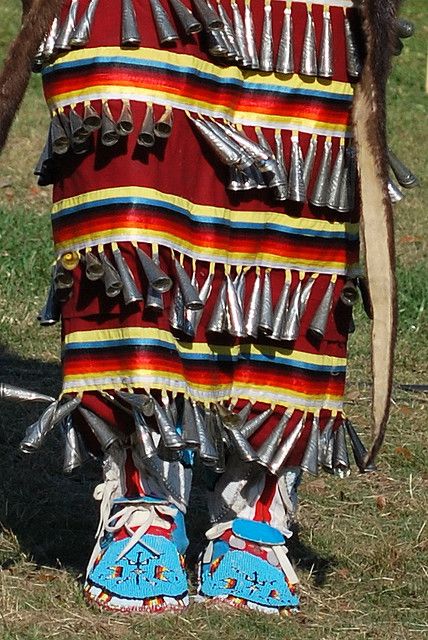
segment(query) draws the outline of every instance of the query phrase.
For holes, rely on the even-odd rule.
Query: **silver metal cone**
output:
[[[35,56],[31,64],[31,71],[34,73],[40,73],[42,70],[46,62],[44,55],[44,49],[46,40],[46,36],[39,46]]]
[[[43,307],[38,314],[37,319],[41,326],[51,326],[59,322],[61,315],[60,304],[56,295],[55,285],[52,279],[49,287],[47,297],[45,303]]]
[[[352,279],[348,279],[345,283],[342,289],[340,296],[342,303],[350,307],[354,306],[358,300],[359,295],[358,294],[358,289],[356,285]]]
[[[134,409],[134,408],[145,416],[149,417],[153,416],[154,412],[154,405],[153,398],[149,395],[141,393],[134,393],[124,392],[119,390],[115,392],[117,396],[128,404]]]
[[[180,0],[168,0],[178,20],[185,32],[187,36],[201,31],[202,27],[201,23],[196,19],[191,10],[186,7]]]
[[[260,331],[266,335],[270,335],[273,330],[273,318],[272,295],[271,286],[270,269],[265,269],[264,276],[263,286],[260,303],[260,312],[259,327]]]
[[[84,447],[79,433],[73,426],[70,415],[65,421],[63,426],[64,444],[64,449],[63,472],[66,474],[70,474],[84,463],[89,457]]]
[[[149,285],[147,292],[146,303],[145,307],[153,311],[159,312],[163,311],[164,307],[163,296],[161,292],[157,289]],[[152,261],[158,266],[160,265],[159,254],[153,250],[152,253]]]
[[[55,114],[52,119],[50,125],[50,136],[52,147],[53,152],[58,155],[62,155],[66,153],[69,149],[70,145],[70,141],[60,119],[59,115]]]
[[[230,439],[232,444],[239,458],[245,462],[256,462],[259,458],[258,454],[243,436],[239,430],[235,429],[230,429],[228,433]]]
[[[273,328],[272,333],[270,337],[275,340],[282,340],[282,338],[287,311],[290,291],[291,283],[287,279],[284,284],[277,303],[275,309],[273,316]]]
[[[174,257],[174,262],[178,283],[183,296],[184,305],[187,309],[194,310],[198,310],[202,309],[204,305],[200,298],[197,290],[192,283],[190,278],[182,265]]]
[[[238,191],[249,190],[246,188],[245,177],[241,171],[235,166],[229,166],[229,177],[227,187],[228,190],[234,191]],[[255,188],[254,186],[249,188]]]
[[[214,273],[209,273],[202,286],[199,292],[199,297],[205,307],[205,305],[210,295],[212,289],[212,285],[214,278]],[[186,318],[189,323],[193,329],[193,334],[196,334],[199,325],[203,314],[203,309],[195,311],[191,310],[186,310]],[[195,276],[194,286],[197,287],[196,278]]]
[[[261,304],[261,279],[259,271],[257,270],[255,279],[250,299],[244,320],[244,328],[247,336],[257,337],[260,318]]]
[[[264,18],[263,22],[260,55],[259,67],[261,71],[268,72],[272,72],[274,67],[273,52],[272,20],[272,8],[270,4],[264,4]]]
[[[211,317],[208,323],[207,328],[207,332],[219,333],[223,332],[225,326],[226,316],[226,289],[227,287],[226,282],[223,282],[221,287],[219,291],[218,297],[214,306]]]
[[[71,108],[68,115],[69,117],[70,128],[71,138],[72,142],[77,144],[81,143],[86,140],[90,132],[84,127],[83,118],[76,112],[74,108]]]
[[[258,142],[261,147],[266,150],[270,157],[275,158],[275,156],[270,145],[265,136],[261,128],[257,126],[255,130],[258,141]]]
[[[65,20],[60,29],[57,37],[55,43],[55,49],[60,50],[67,50],[71,49],[70,39],[73,32],[75,28],[77,12],[79,0],[71,0],[69,11]]]
[[[218,402],[214,407],[214,412],[219,416],[222,423],[225,427],[230,428],[238,428],[241,424],[242,421],[238,413],[235,413],[229,409],[225,407]]]
[[[313,165],[315,160],[317,148],[317,139],[316,135],[313,135],[310,140],[307,152],[305,157],[303,169],[303,179],[305,186],[306,193],[308,190],[312,172]]]
[[[76,396],[71,399],[62,404],[58,404],[55,414],[52,419],[52,426],[57,424],[69,416],[74,410],[78,408],[81,402],[81,398],[78,396]]]
[[[17,402],[53,402],[56,400],[54,398],[46,395],[29,390],[23,389],[4,383],[0,383],[0,400],[9,400]]]
[[[121,434],[117,432],[108,424],[101,419],[101,418],[91,411],[83,407],[79,407],[78,410],[85,420],[98,441],[102,450],[106,451],[115,443],[121,441]]]
[[[109,147],[115,145],[118,141],[120,137],[117,127],[110,110],[108,103],[104,102],[102,107],[101,130],[101,141],[103,145]]]
[[[340,144],[339,148],[333,167],[330,178],[329,188],[327,198],[327,206],[332,209],[337,209],[339,205],[342,180],[345,164],[345,148],[343,144]]]
[[[330,11],[328,9],[323,11],[323,27],[321,39],[318,68],[318,76],[325,78],[332,78],[334,70],[333,67],[333,53],[332,30],[330,15]]]
[[[128,136],[134,129],[134,125],[132,113],[129,101],[124,99],[122,110],[119,118],[117,124],[117,128],[119,135],[124,136]]]
[[[212,56],[217,57],[227,57],[229,53],[229,48],[226,37],[225,32],[221,29],[217,29],[208,31],[206,35],[206,39],[208,51]]]
[[[285,412],[280,419],[270,434],[257,452],[261,464],[269,468],[279,446],[285,428],[290,416],[289,412]]]
[[[173,284],[171,278],[165,274],[165,273],[154,260],[149,257],[145,252],[138,247],[136,247],[136,252],[148,282],[149,286],[162,293],[164,293],[170,290]]]
[[[90,0],[86,10],[81,19],[73,31],[69,40],[69,44],[74,47],[81,47],[88,44],[90,37],[95,13],[99,0]]]
[[[185,310],[183,296],[180,286],[176,284],[172,295],[170,307],[169,320],[171,327],[179,331],[184,332],[185,330]]]
[[[175,28],[171,23],[168,15],[161,3],[160,0],[150,0],[151,7],[156,29],[160,44],[164,44],[178,40],[179,36]]]
[[[200,448],[200,439],[197,426],[196,424],[195,415],[192,405],[189,399],[184,398],[184,403],[182,425],[183,428],[182,433],[182,438],[188,448]]]
[[[101,118],[97,112],[91,104],[87,103],[84,107],[83,124],[87,131],[93,131],[98,130],[101,126]]]
[[[367,468],[364,463],[367,454],[367,450],[356,432],[353,426],[348,419],[345,424],[349,436],[354,457],[356,463],[358,467],[361,472],[373,471],[377,469],[374,464],[370,464]]]
[[[53,428],[54,424],[53,420],[58,406],[58,401],[54,401],[45,411],[36,422],[29,426],[26,431],[23,439],[20,444],[20,449],[25,453],[31,453],[39,449],[48,432]]]
[[[249,400],[244,406],[237,414],[239,417],[239,425],[242,429],[243,424],[245,424],[248,420],[248,418],[252,410],[252,404]]]
[[[107,296],[112,298],[118,296],[122,290],[123,284],[120,277],[118,272],[102,250],[99,255],[103,268],[103,274],[102,278]]]
[[[245,40],[250,60],[251,60],[251,69],[259,69],[259,60],[257,50],[257,46],[255,40],[255,31],[252,13],[250,3],[245,3],[244,14],[244,26]]]
[[[175,426],[177,423],[177,416],[178,416],[176,403],[174,399],[167,394],[162,394],[162,402],[163,408],[168,419],[171,424]]]
[[[123,47],[137,47],[141,44],[141,39],[133,0],[122,0],[121,45]]]
[[[231,57],[233,52],[233,59],[237,62],[239,59],[239,49],[236,41],[235,32],[234,34],[232,23],[228,15],[219,1],[218,0],[217,7],[220,18],[223,23],[223,30],[226,41],[228,47],[229,57]]]
[[[144,417],[143,413],[134,408],[133,410],[133,414],[135,425],[135,438],[140,454],[143,459],[153,457],[157,455],[157,449],[153,439],[151,431]]]
[[[85,254],[84,260],[85,262],[85,273],[87,278],[91,281],[95,281],[103,278],[104,274],[104,270],[103,266],[101,262],[95,254],[90,251]]]
[[[331,140],[325,139],[324,144],[323,153],[317,178],[310,199],[309,199],[312,204],[316,206],[326,206],[328,196],[330,180],[331,149],[332,145]]]
[[[293,34],[293,27],[291,13],[291,9],[287,7],[284,11],[283,23],[277,58],[275,68],[278,73],[287,74],[293,74],[295,70],[294,63]]]
[[[128,305],[135,302],[144,300],[143,295],[137,286],[131,271],[119,248],[113,250],[113,255],[122,284],[122,294],[124,299],[125,305]]]
[[[248,50],[247,41],[245,35],[245,29],[243,20],[238,6],[235,1],[231,2],[231,6],[233,18],[233,23],[235,36],[241,62],[240,61],[240,66],[245,67],[251,67],[252,61]]]
[[[343,477],[348,473],[350,465],[346,442],[345,431],[343,422],[334,433],[333,448],[333,457],[332,464],[334,473],[342,477]]]
[[[395,204],[399,202],[404,199],[405,195],[394,182],[391,178],[390,180],[389,178],[387,186],[389,196],[392,204]]]
[[[302,318],[305,312],[310,296],[313,287],[315,282],[315,277],[311,276],[307,281],[302,290],[300,298],[300,307],[299,305],[300,317]]]
[[[220,419],[218,415],[209,410],[207,412],[207,431],[212,434],[212,438],[218,455],[218,459],[212,468],[215,473],[224,473],[226,465],[225,452],[225,442],[230,440],[227,437]]]
[[[241,161],[242,154],[235,149],[228,141],[222,138],[216,133],[213,130],[208,124],[208,123],[198,118],[196,119],[190,118],[192,122],[207,144],[208,144],[219,160],[228,166],[239,165]]]
[[[311,430],[302,461],[300,467],[305,471],[313,475],[318,475],[319,469],[318,465],[320,432],[319,431],[319,418],[314,415]]]
[[[51,28],[44,43],[43,56],[45,60],[49,60],[53,54],[55,47],[55,43],[57,39],[59,31],[59,22],[57,17],[55,17],[52,23]]]
[[[280,445],[269,466],[269,470],[273,473],[277,475],[279,474],[294,446],[302,433],[305,422],[305,416],[302,417],[292,431],[284,440]]]
[[[345,153],[345,164],[341,184],[338,204],[336,209],[342,213],[346,213],[353,210],[355,198],[355,190],[356,186],[355,181],[355,174],[356,170],[354,156],[354,150],[347,146]]]
[[[358,78],[360,75],[362,70],[362,66],[360,54],[358,50],[358,46],[348,18],[345,15],[344,22],[346,50],[347,69],[348,73],[351,78]]]
[[[59,290],[71,289],[73,286],[74,279],[71,271],[65,269],[59,261],[55,267],[53,279],[55,284],[56,289]]]
[[[305,202],[306,190],[303,172],[303,156],[297,136],[292,136],[291,140],[292,144],[288,186],[288,198],[293,201],[298,202]]]
[[[417,178],[403,162],[395,155],[391,149],[388,149],[388,153],[389,163],[394,174],[400,186],[408,189],[413,188],[419,185],[419,181]]]
[[[332,443],[332,434],[333,428],[335,421],[335,417],[331,417],[328,421],[326,425],[320,434],[319,445],[319,457],[318,461],[321,466],[328,468],[329,464],[329,449],[332,454],[332,444],[330,447],[330,443]]]
[[[241,434],[244,438],[248,440],[252,435],[256,433],[259,429],[272,414],[273,410],[270,407],[261,413],[248,421],[242,426],[240,430]]]
[[[335,283],[331,280],[330,281],[326,291],[311,321],[309,328],[310,332],[320,339],[324,337],[333,301],[333,296]]]
[[[218,459],[218,453],[211,435],[207,430],[206,421],[206,413],[203,408],[198,406],[196,402],[191,401],[194,413],[196,426],[200,444],[200,450],[199,455],[201,460],[206,464],[211,465],[216,463]]]
[[[180,450],[185,448],[185,444],[174,426],[170,421],[165,411],[157,401],[153,398],[154,406],[154,414],[163,443],[166,447],[173,450]]]
[[[245,334],[241,307],[235,287],[229,274],[226,274],[226,284],[227,310],[230,321],[230,326],[229,333],[236,337],[243,337]]]
[[[285,198],[286,199],[288,192],[288,178],[287,171],[285,166],[283,146],[281,131],[276,129],[275,134],[275,156],[278,167],[281,180]]]
[[[312,77],[316,77],[318,72],[317,65],[317,58],[316,47],[315,30],[312,12],[308,10],[302,51],[300,67],[300,74]]]
[[[301,317],[300,312],[300,306],[302,290],[302,282],[299,281],[291,299],[284,326],[284,330],[281,338],[286,341],[293,341],[297,339],[300,329],[300,321]]]
[[[137,142],[140,146],[144,146],[148,148],[153,147],[155,143],[154,124],[154,119],[153,104],[147,104],[145,116],[139,133],[137,138]]]
[[[223,24],[216,11],[203,0],[193,0],[195,7],[197,15],[205,30],[208,31],[214,29],[222,29]]]

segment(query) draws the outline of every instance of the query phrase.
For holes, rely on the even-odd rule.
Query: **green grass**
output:
[[[43,451],[27,459],[17,451],[22,430],[37,416],[37,407],[2,405],[0,436],[0,520],[4,527],[0,537],[0,638],[4,640],[36,640],[48,638],[98,640],[128,640],[140,636],[156,640],[233,638],[238,640],[299,638],[303,640],[377,640],[427,637],[428,627],[426,615],[428,564],[426,421],[427,395],[405,392],[397,386],[394,391],[390,426],[377,473],[341,481],[327,477],[307,480],[302,488],[298,535],[292,549],[302,580],[302,613],[295,618],[274,620],[255,614],[227,612],[196,605],[183,615],[154,618],[102,615],[85,607],[80,590],[81,576],[92,546],[97,514],[90,494],[99,477],[98,468],[90,468],[70,479],[62,477],[60,444],[54,434]],[[40,330],[34,317],[43,302],[52,255],[49,220],[49,190],[36,187],[31,173],[44,140],[48,113],[42,101],[39,78],[34,78],[0,163],[0,362],[2,380],[56,393],[59,387],[59,329]],[[406,200],[396,208],[400,324],[399,328],[396,375],[396,383],[427,384],[427,307],[426,192],[427,177],[425,153],[427,97],[424,93],[427,27],[426,0],[407,0],[404,14],[418,23],[417,35],[405,43],[404,53],[397,59],[389,86],[389,125],[391,145],[421,178],[422,188],[407,193]],[[368,433],[370,389],[369,324],[360,308],[356,315],[357,331],[351,341],[347,412]],[[3,50],[18,26],[18,1],[3,0],[1,8],[0,46]],[[198,500],[193,510],[192,530],[194,537],[205,516]]]

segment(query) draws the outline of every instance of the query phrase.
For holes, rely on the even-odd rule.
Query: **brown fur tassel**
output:
[[[55,16],[59,13],[64,0],[22,0],[23,8],[23,18],[20,32],[9,48],[0,77],[0,151],[4,146],[15,115],[19,108],[26,90],[31,74],[31,66],[40,44],[49,30]]]

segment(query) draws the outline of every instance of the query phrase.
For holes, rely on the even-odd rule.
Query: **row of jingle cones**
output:
[[[282,31],[276,54],[272,33],[272,10],[270,0],[265,1],[260,50],[258,50],[250,2],[245,3],[243,16],[236,2],[231,2],[231,18],[219,0],[191,0],[194,13],[180,0],[167,0],[181,30],[188,36],[204,31],[208,51],[214,58],[220,58],[227,64],[235,64],[248,69],[287,74],[299,73],[306,76],[332,78],[334,73],[333,39],[329,9],[325,7],[323,14],[323,24],[319,49],[317,53],[314,19],[308,4],[304,39],[299,65],[295,65],[295,53],[292,14],[289,3],[285,3]],[[56,19],[40,48],[33,66],[35,71],[40,70],[59,53],[74,48],[83,47],[88,44],[97,6],[100,0],[90,0],[83,15],[77,20],[79,0],[71,0],[69,11],[63,25]],[[143,40],[139,30],[134,0],[122,0],[121,47],[139,47]],[[150,0],[153,17],[160,44],[167,45],[176,41],[181,37],[160,0]],[[357,79],[361,71],[361,56],[358,49],[358,43],[348,18],[345,13],[344,23],[348,72],[351,78]]]

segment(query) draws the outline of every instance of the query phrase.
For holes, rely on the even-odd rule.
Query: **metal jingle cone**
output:
[[[345,155],[345,163],[341,181],[339,197],[336,210],[342,213],[347,213],[353,209],[354,201],[355,183],[353,175],[354,169],[352,165],[353,163],[352,153],[349,148],[346,148]]]
[[[264,17],[263,22],[260,55],[259,66],[260,70],[266,72],[273,72],[273,47],[272,24],[272,8],[269,0],[266,0],[264,7]]]
[[[226,134],[230,138],[241,147],[246,155],[256,163],[259,169],[263,172],[270,172],[275,169],[276,164],[272,157],[272,153],[267,151],[257,143],[247,137],[247,136],[243,131],[239,131],[230,125],[226,125],[218,123],[218,125]]]
[[[222,30],[218,29],[207,31],[206,36],[206,44],[208,51],[212,56],[217,57],[224,57],[228,55],[228,48],[225,36]]]
[[[225,325],[226,315],[226,290],[227,286],[225,280],[221,286],[216,302],[213,309],[212,314],[207,326],[207,332],[216,333],[222,333],[224,329]]]
[[[319,449],[319,457],[318,461],[321,466],[328,467],[329,449],[333,450],[330,444],[332,442],[333,432],[333,427],[335,422],[335,418],[333,415],[328,421],[322,432],[320,430]]]
[[[8,400],[22,402],[53,402],[56,400],[54,398],[49,396],[32,391],[24,389],[19,388],[5,383],[0,383],[0,400]]]
[[[99,0],[90,0],[86,10],[81,19],[73,31],[70,38],[69,43],[72,47],[81,47],[88,44],[90,37],[95,13]]]
[[[44,59],[47,61],[51,58],[54,52],[56,39],[57,39],[59,31],[59,21],[57,17],[55,17],[52,23],[51,28],[44,43],[43,54]]]
[[[256,275],[251,294],[250,300],[244,319],[244,327],[246,335],[256,338],[258,334],[258,329],[260,320],[261,302],[261,278],[259,269],[256,270]]]
[[[55,49],[65,51],[71,49],[70,39],[73,32],[75,28],[77,12],[79,0],[71,0],[69,11],[66,18],[64,22],[60,28],[59,32],[55,41]]]
[[[122,110],[119,118],[117,124],[117,130],[120,136],[128,136],[134,129],[134,125],[132,113],[129,101],[124,99]]]
[[[334,473],[342,477],[344,477],[349,471],[350,463],[347,449],[344,424],[342,423],[334,433],[333,446],[333,455],[332,464]]]
[[[170,399],[169,395],[166,393],[162,395],[162,404],[167,417],[170,422],[175,426],[177,423],[178,414],[175,400],[172,396]]]
[[[58,401],[53,401],[44,412],[37,421],[27,428],[23,439],[20,444],[20,450],[25,453],[32,453],[38,449],[39,449],[48,432],[53,428],[54,424],[53,420],[58,406]]]
[[[249,189],[246,188],[245,176],[242,171],[235,166],[229,166],[229,177],[227,187],[228,190],[233,191],[241,191],[248,190],[256,187],[249,186]]]
[[[31,71],[34,73],[40,73],[45,65],[46,61],[44,56],[44,52],[46,37],[45,37],[39,46],[35,56],[31,64]]]
[[[81,406],[77,409],[81,414],[99,443],[102,451],[106,451],[115,443],[121,441],[121,434],[117,432],[108,424],[97,415],[91,411]]]
[[[349,307],[354,306],[358,300],[359,295],[358,293],[358,289],[355,283],[352,279],[348,279],[345,283],[343,287],[340,295],[340,299],[343,304]]]
[[[57,262],[54,271],[53,279],[55,286],[56,290],[72,289],[74,280],[72,272],[64,268],[61,262]]]
[[[419,185],[419,182],[417,178],[399,158],[395,155],[391,149],[388,149],[388,155],[389,163],[394,174],[400,186],[408,189],[413,188]]]
[[[239,166],[242,158],[242,153],[238,152],[228,141],[220,137],[208,124],[208,123],[199,118],[195,119],[189,116],[192,122],[207,144],[208,144],[219,160],[228,166]]]
[[[326,291],[312,319],[308,330],[319,339],[323,339],[325,334],[326,329],[333,301],[333,296],[335,283],[331,279]]]
[[[291,283],[287,278],[285,281],[277,303],[275,309],[273,316],[273,329],[270,338],[274,340],[282,340],[284,324],[287,312]]]
[[[85,260],[85,273],[87,278],[91,281],[96,281],[104,277],[104,270],[103,266],[101,262],[98,258],[93,252],[90,251],[85,254],[84,262]]]
[[[264,274],[264,278],[260,304],[260,309],[259,330],[266,335],[270,335],[273,330],[273,317],[272,294],[271,286],[270,269],[265,269]]]
[[[269,470],[277,476],[285,463],[293,448],[302,433],[305,423],[305,415],[303,415],[293,430],[284,440],[280,445],[269,466]]]
[[[55,114],[52,119],[50,125],[50,131],[49,135],[51,140],[52,148],[53,153],[60,155],[66,154],[70,147],[70,141],[64,128],[60,118],[58,114]]]
[[[97,130],[101,127],[101,118],[97,112],[94,108],[90,103],[86,103],[84,107],[83,121],[83,125],[86,130],[91,132]]]
[[[245,271],[241,270],[235,277],[233,281],[233,285],[236,291],[238,301],[243,322],[243,317],[245,297],[246,282],[245,277]]]
[[[121,30],[121,47],[138,47],[141,43],[141,36],[138,28],[138,24],[133,0],[122,0]]]
[[[237,414],[239,418],[239,423],[240,429],[248,420],[248,418],[251,413],[252,409],[252,405],[251,401],[248,401],[241,410],[239,410]]]
[[[68,115],[69,119],[70,127],[71,139],[72,143],[76,143],[78,144],[85,141],[90,133],[85,127],[83,122],[83,118],[76,112],[74,108],[71,108]]]
[[[276,129],[275,134],[275,156],[277,164],[279,169],[279,173],[282,181],[282,187],[285,192],[285,198],[288,193],[288,178],[287,171],[285,166],[283,146],[281,131]]]
[[[285,428],[290,416],[289,412],[285,412],[280,419],[277,424],[261,446],[257,452],[261,464],[269,469],[272,461],[276,453]]]
[[[310,140],[307,152],[305,158],[303,168],[303,181],[305,185],[305,191],[307,192],[308,190],[317,149],[317,139],[316,135],[313,135]]]
[[[289,307],[284,326],[284,330],[281,338],[286,341],[293,341],[297,339],[300,329],[300,305],[302,290],[302,282],[299,280],[290,302]]]
[[[154,412],[154,405],[153,398],[149,395],[141,393],[133,393],[121,391],[120,390],[115,392],[118,398],[119,398],[128,404],[134,409],[143,414],[144,416],[149,417],[153,416]]]
[[[311,430],[303,458],[300,465],[301,469],[315,476],[319,473],[318,461],[319,455],[319,442],[320,438],[319,425],[319,420],[318,416],[314,416],[313,418]]]
[[[303,317],[310,297],[311,292],[315,282],[316,276],[315,278],[313,274],[307,281],[305,285],[303,286],[302,291],[300,298],[300,305],[299,307],[300,317]]]
[[[172,131],[173,121],[173,112],[171,107],[166,107],[164,112],[159,119],[155,122],[153,132],[156,137],[161,138],[167,138],[171,135]]]
[[[337,209],[339,204],[341,186],[342,184],[342,178],[345,166],[345,148],[343,144],[340,144],[339,148],[333,167],[330,178],[329,188],[327,198],[327,206],[332,209]]]
[[[150,0],[150,3],[158,37],[161,45],[174,42],[180,38],[175,28],[172,24],[166,11],[159,0]]]
[[[238,428],[241,424],[242,421],[238,413],[235,413],[218,402],[214,407],[214,411],[220,418],[221,422],[224,427],[231,428]]]
[[[199,297],[205,306],[212,289],[212,285],[214,278],[214,273],[209,273],[206,279],[199,292]],[[193,335],[197,334],[196,333],[202,317],[203,309],[195,311],[186,310],[186,318],[193,330]],[[196,281],[195,284],[196,287]]]
[[[293,135],[291,139],[292,144],[289,176],[288,183],[288,198],[295,202],[305,202],[306,192],[305,184],[303,174],[303,157],[299,142],[298,137]]]
[[[149,286],[161,293],[164,293],[170,290],[173,284],[171,278],[165,274],[165,273],[153,259],[148,256],[145,252],[138,247],[135,247],[138,258],[148,282]]]
[[[171,301],[169,317],[169,322],[171,327],[176,330],[185,333],[186,326],[185,325],[185,310],[183,296],[180,286],[176,283],[172,297]]]
[[[196,12],[197,15],[205,30],[207,31],[215,29],[222,29],[223,24],[220,18],[216,12],[213,7],[203,0],[193,0]]]
[[[242,312],[236,289],[229,274],[226,274],[227,304],[227,310],[230,321],[230,327],[229,332],[232,336],[239,337],[243,337],[245,334],[244,330]]]
[[[191,449],[199,448],[201,444],[198,429],[196,423],[194,410],[188,398],[184,398],[184,403],[182,424],[183,428],[182,433],[182,438],[185,443],[187,448],[193,448]]]
[[[351,78],[357,78],[361,75],[362,67],[361,58],[356,39],[352,30],[350,22],[347,16],[345,14],[344,21],[346,52],[347,68],[348,73]]]
[[[213,440],[211,432],[209,434],[206,424],[206,412],[202,413],[203,409],[198,406],[196,402],[191,401],[194,413],[195,421],[200,444],[200,448],[199,455],[201,460],[207,465],[214,465],[218,460],[218,453]]]
[[[155,143],[154,124],[154,113],[152,104],[147,104],[145,116],[139,133],[137,138],[137,142],[140,146],[144,146],[148,148],[153,147]]]
[[[50,285],[45,303],[43,307],[38,314],[37,319],[41,326],[51,326],[59,321],[61,317],[61,313],[60,304],[56,294],[56,290],[54,282],[52,280]]]
[[[330,16],[330,12],[327,8],[323,13],[323,25],[318,66],[318,76],[329,79],[333,77],[333,54],[332,29]]]
[[[145,304],[145,308],[149,309],[156,312],[163,312],[164,308],[163,294],[158,290],[151,286],[149,286],[147,292]]]
[[[302,51],[300,67],[300,74],[305,76],[316,77],[318,72],[317,65],[316,40],[315,37],[315,27],[311,10],[307,10],[307,17]]]
[[[103,145],[108,147],[113,146],[119,141],[120,136],[117,127],[110,110],[108,103],[104,102],[102,107],[101,128],[101,141]]]
[[[204,305],[199,296],[198,292],[184,268],[177,259],[174,258],[174,262],[178,283],[183,296],[184,305],[187,309],[194,310],[198,310],[202,309]]]
[[[295,70],[294,61],[293,36],[293,28],[291,12],[290,8],[286,7],[284,11],[283,23],[275,69],[278,73],[287,74],[293,74]]]
[[[116,265],[122,284],[122,293],[124,300],[126,306],[135,302],[144,300],[143,294],[141,292],[138,288],[131,271],[119,248],[113,250],[113,254]]]
[[[328,196],[330,180],[331,149],[332,144],[331,140],[327,139],[324,142],[324,149],[318,174],[310,199],[311,204],[318,206],[326,206]]]
[[[231,428],[228,432],[229,437],[234,448],[238,456],[242,461],[247,462],[253,462],[258,461],[259,457],[257,453],[254,449],[244,437],[240,431],[236,429]]]
[[[200,22],[196,19],[191,10],[186,7],[180,0],[168,0],[178,20],[185,32],[187,36],[200,32],[202,30],[202,26]]]
[[[392,179],[389,179],[388,182],[387,186],[389,197],[391,201],[392,204],[395,204],[399,202],[404,199],[405,195],[399,188]]]
[[[248,49],[244,24],[239,8],[235,0],[231,4],[233,20],[233,24],[237,47],[238,47],[240,61],[239,65],[245,68],[251,67],[252,61]]]
[[[118,272],[102,250],[99,255],[103,268],[103,273],[102,280],[104,284],[106,295],[111,298],[115,297],[121,293],[123,286],[123,284],[120,277]]]
[[[153,398],[154,406],[154,416],[159,429],[160,436],[166,448],[178,451],[185,448],[185,444],[174,426],[169,419],[163,407]]]
[[[84,447],[79,432],[74,428],[70,415],[65,421],[63,426],[64,444],[64,449],[63,472],[70,475],[73,471],[82,466],[89,457]]]
[[[258,430],[273,413],[273,409],[270,407],[261,413],[248,421],[241,427],[240,431],[242,436],[247,440],[255,433],[258,431]]]
[[[133,414],[135,425],[135,440],[140,454],[143,459],[157,456],[157,448],[154,442],[151,431],[142,412],[135,408],[133,408]]]
[[[52,418],[52,426],[54,426],[66,418],[76,409],[80,406],[81,402],[81,396],[76,396],[62,404],[58,404],[55,414]]]
[[[346,419],[345,425],[349,436],[354,457],[356,463],[358,467],[361,472],[375,471],[376,467],[373,462],[370,466],[365,466],[365,460],[367,453],[366,449],[350,421]]]
[[[251,63],[251,68],[255,70],[259,68],[259,60],[257,50],[257,46],[255,40],[255,31],[253,18],[251,9],[250,0],[245,1],[244,14],[244,28],[245,40],[247,47],[248,52]]]
[[[269,157],[275,158],[275,156],[270,145],[265,136],[262,129],[258,127],[257,126],[255,130],[259,145],[271,156]]]
[[[238,62],[240,61],[239,52],[239,48],[236,39],[231,20],[230,19],[219,0],[218,0],[217,4],[217,8],[220,17],[223,23],[223,29],[226,40],[229,46],[229,53],[233,53],[233,59]]]

